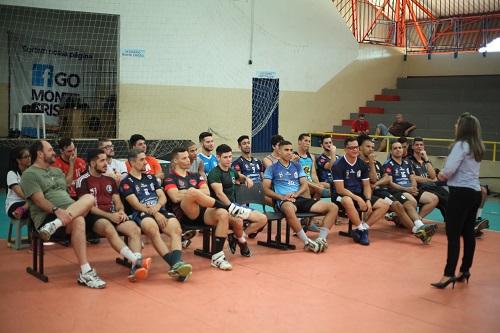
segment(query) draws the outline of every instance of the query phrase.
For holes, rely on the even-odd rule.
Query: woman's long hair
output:
[[[468,143],[470,148],[470,152],[474,157],[474,158],[478,163],[482,160],[484,155],[485,149],[484,145],[481,139],[481,128],[479,120],[474,116],[467,112],[462,114],[459,118],[457,123],[456,136],[456,141],[454,142],[464,141]]]
[[[28,148],[24,146],[17,146],[12,149],[9,154],[9,171],[14,171],[19,174],[23,173],[22,172],[19,167],[18,160],[22,158],[22,157],[25,153],[29,152]]]

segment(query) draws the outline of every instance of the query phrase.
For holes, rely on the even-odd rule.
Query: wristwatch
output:
[[[55,206],[53,207],[52,208],[52,213],[55,214],[55,212],[60,208]]]

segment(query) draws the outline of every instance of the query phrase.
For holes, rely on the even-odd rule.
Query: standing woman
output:
[[[28,211],[28,203],[27,203],[20,185],[21,176],[22,172],[28,168],[31,164],[31,157],[27,147],[15,147],[10,151],[9,166],[9,170],[7,174],[7,184],[8,190],[5,205],[6,212],[8,216],[15,219],[19,219],[27,217]]]
[[[481,201],[481,191],[479,180],[480,163],[483,157],[485,149],[481,139],[481,130],[479,120],[469,113],[465,113],[460,116],[455,125],[455,142],[443,169],[438,175],[439,180],[446,181],[450,191],[446,220],[446,231],[448,242],[447,261],[443,276],[440,281],[430,284],[436,288],[443,289],[451,283],[468,281],[471,275],[469,270],[472,265],[475,248],[474,223],[477,211]],[[464,248],[462,262],[459,275],[455,276],[455,272],[460,251],[460,236],[463,237]]]

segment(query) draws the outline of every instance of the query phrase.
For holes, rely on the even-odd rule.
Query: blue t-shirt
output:
[[[363,187],[362,180],[369,180],[369,166],[365,162],[358,158],[356,160],[354,164],[350,164],[347,160],[345,156],[337,159],[332,168],[333,178],[334,182],[339,181],[344,181],[344,187],[353,193],[360,196],[363,192]]]
[[[143,173],[141,179],[138,179],[129,174],[121,181],[119,189],[120,194],[124,198],[132,194],[136,196],[140,203],[145,205],[150,206],[157,204],[159,199],[156,190],[161,188],[155,176],[146,174]],[[132,213],[132,208],[126,204],[126,209],[128,214]]]
[[[385,174],[392,176],[392,181],[397,184],[403,187],[411,187],[412,185],[410,177],[414,173],[412,168],[411,163],[404,159],[403,159],[401,165],[391,158],[390,157],[384,164],[382,168]]]
[[[232,163],[232,167],[238,172],[246,176],[252,180],[254,184],[261,183],[261,173],[264,169],[261,161],[253,157],[252,157],[250,161],[246,159],[242,156],[241,156]]]
[[[208,175],[209,172],[218,165],[218,162],[216,156],[212,154],[208,157],[202,153],[198,153],[198,157],[204,162],[204,170],[206,175]]]
[[[297,192],[300,188],[300,177],[307,177],[303,170],[299,164],[294,162],[290,162],[288,166],[285,166],[279,161],[266,168],[264,175],[264,179],[268,179],[272,181],[272,186],[275,192],[281,195],[285,195],[289,193]]]

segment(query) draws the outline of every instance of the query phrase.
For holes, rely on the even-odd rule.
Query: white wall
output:
[[[251,79],[256,70],[273,70],[279,74],[281,90],[316,91],[357,56],[357,45],[330,0],[255,0],[255,18],[253,52],[253,65],[248,65],[250,49],[250,22],[252,1],[218,0],[175,0],[127,1],[95,0],[83,1],[69,0],[65,1],[51,0],[38,1],[16,0],[5,0],[5,4],[80,11],[119,14],[121,31],[120,44],[122,48],[145,48],[146,58],[121,58],[120,83],[136,84],[236,88],[251,88]]]

